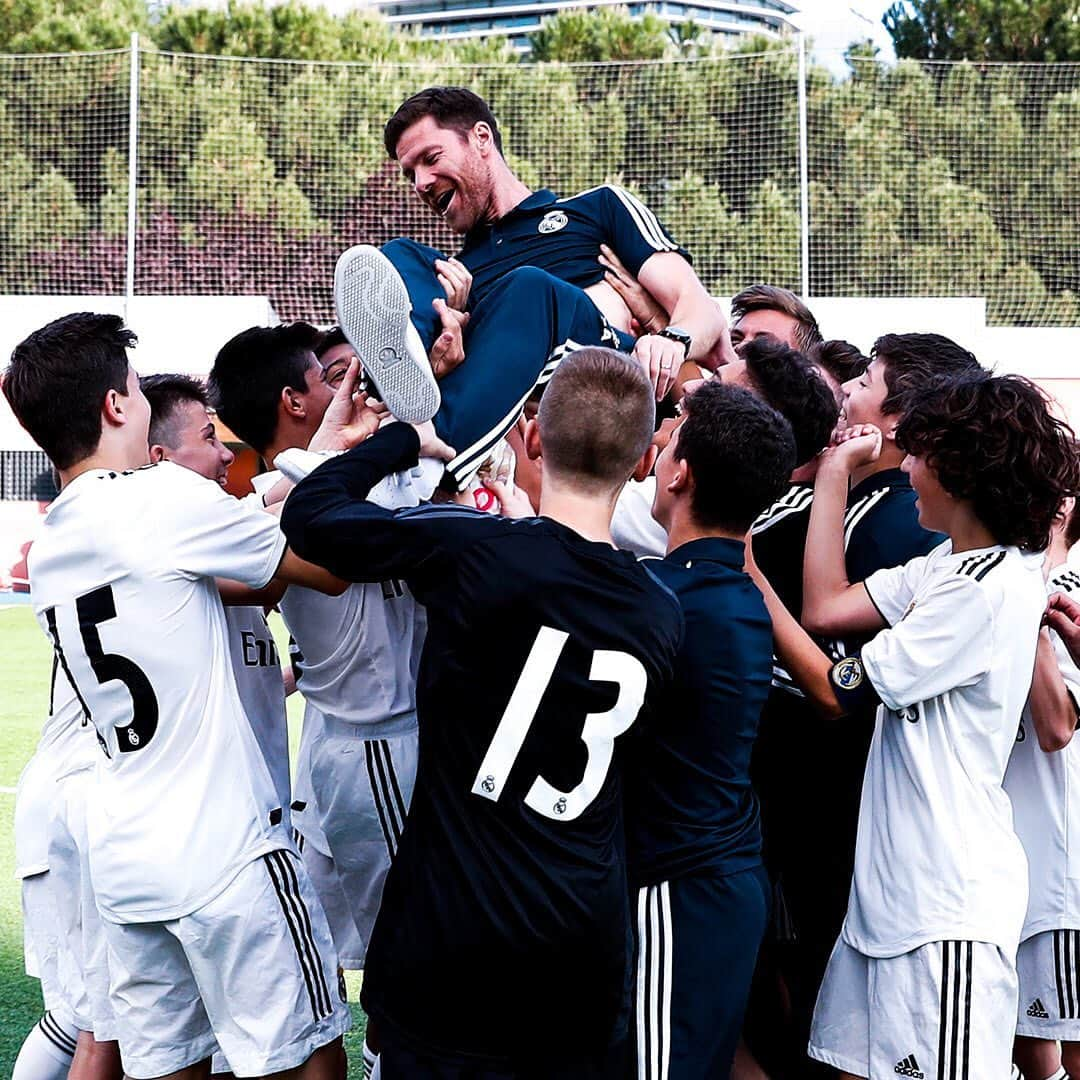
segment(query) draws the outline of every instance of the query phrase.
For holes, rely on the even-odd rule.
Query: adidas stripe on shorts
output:
[[[1034,1038],[1080,1042],[1080,929],[1061,929],[1039,933],[1020,944],[1017,960],[1019,995],[1017,1034]]]
[[[811,1058],[862,1078],[908,1077],[912,1080],[1010,1080],[1017,997],[1017,978],[1013,963],[999,947],[985,942],[957,941],[932,942],[901,956],[882,958],[864,956],[840,938],[832,952],[815,1009],[808,1052]]]
[[[416,728],[382,738],[365,738],[366,726],[341,722],[327,718],[325,736],[311,747],[311,780],[318,793],[321,824],[356,932],[356,947],[347,951],[339,946],[341,966],[349,971],[362,969],[390,865],[397,851],[414,788],[418,759],[418,738]]]
[[[251,861],[214,900],[192,913],[171,921],[141,924],[104,923],[111,980],[110,990],[125,1073],[137,1078],[162,1076],[209,1058],[219,1046],[237,1077],[259,1076],[294,1068],[350,1027],[350,1015],[338,992],[337,963],[327,923],[303,864],[294,854],[278,849]]]

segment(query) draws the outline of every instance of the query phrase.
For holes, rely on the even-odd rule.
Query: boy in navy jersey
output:
[[[683,622],[676,600],[627,554],[613,549],[608,528],[615,497],[631,473],[651,467],[654,408],[651,385],[639,364],[611,350],[591,348],[571,354],[553,377],[524,439],[531,455],[543,458],[541,517],[511,522],[448,504],[391,512],[363,501],[369,489],[385,475],[414,465],[422,445],[414,427],[390,424],[351,452],[320,465],[287,499],[282,526],[303,553],[355,580],[403,579],[428,612],[428,632],[418,675],[419,764],[413,802],[367,955],[362,1002],[383,1030],[382,1077],[428,1076],[559,1077],[600,1075],[621,1039],[627,1018],[630,931],[619,780],[611,765],[617,737],[632,725],[648,693],[669,682]]]
[[[731,1068],[756,957],[769,912],[769,883],[762,864],[758,803],[750,784],[750,756],[772,676],[772,627],[759,591],[743,570],[746,530],[787,486],[797,453],[788,421],[748,391],[713,380],[683,398],[685,418],[658,459],[655,516],[669,534],[667,558],[649,563],[650,570],[679,597],[686,624],[672,693],[659,703],[654,724],[628,747],[626,776],[628,861],[637,908],[636,1075],[650,1080],[728,1076]]]

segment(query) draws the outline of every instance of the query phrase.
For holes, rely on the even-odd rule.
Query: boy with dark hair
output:
[[[750,756],[773,667],[771,625],[759,593],[743,569],[746,530],[758,515],[787,485],[796,455],[790,426],[779,413],[747,391],[713,380],[683,397],[684,417],[657,460],[655,516],[668,533],[668,557],[648,563],[650,571],[678,597],[686,621],[671,693],[658,702],[652,724],[626,748],[625,770],[629,875],[637,912],[636,1053],[639,1077],[695,1080],[730,1074],[755,962],[769,912],[769,882],[762,865],[758,807],[749,776]]]
[[[1009,1068],[1017,1000],[1015,959],[1027,899],[1023,856],[1002,782],[1031,679],[1045,598],[1040,565],[1061,500],[1080,488],[1080,476],[1069,430],[1050,413],[1039,389],[1022,378],[969,375],[941,384],[913,400],[895,432],[923,526],[949,535],[932,553],[843,588],[834,601],[842,633],[878,633],[859,650],[834,661],[817,648],[762,581],[780,654],[813,701],[833,716],[879,702],[862,795],[855,866],[847,915],[827,970],[814,1017],[809,1054],[849,1075],[1004,1076]],[[883,446],[880,431],[859,426],[832,452],[848,470],[872,462]],[[827,571],[836,575],[842,559],[837,541]]]
[[[838,455],[829,456],[818,469],[804,565],[804,595],[802,620],[808,631],[830,637],[837,633],[829,602],[839,586],[833,575],[823,574],[813,551],[820,544],[833,545],[842,532],[847,581],[861,581],[880,568],[898,565],[919,554],[926,554],[939,539],[917,526],[914,492],[899,465],[905,455],[891,437],[891,430],[917,394],[941,380],[982,372],[974,355],[943,336],[934,334],[890,334],[878,339],[865,372],[843,385],[845,423],[852,428],[869,423],[884,433],[881,453],[849,474],[838,467],[848,458]]]
[[[15,348],[2,388],[18,419],[51,456],[60,473],[61,489],[29,558],[35,612],[55,651],[58,664],[95,729],[103,755],[88,808],[89,861],[108,952],[111,998],[125,1072],[133,1076],[205,1076],[213,1050],[220,1045],[238,1076],[261,1076],[289,1069],[309,1078],[334,1076],[350,1014],[332,992],[336,966],[326,921],[284,823],[284,810],[246,718],[225,655],[228,645],[216,576],[261,589],[273,578],[305,582],[326,577],[291,554],[274,518],[227,496],[217,485],[167,462],[147,469],[150,410],[126,355],[135,338],[116,315],[70,314],[37,331]]]
[[[296,646],[297,686],[306,700],[303,727],[293,778],[293,824],[299,835],[299,847],[326,911],[344,970],[361,970],[388,871],[399,842],[411,800],[417,760],[415,682],[425,624],[424,613],[402,581],[389,577],[374,582],[352,584],[339,596],[326,596],[309,589],[287,588],[278,605]],[[220,415],[248,440],[271,469],[279,456],[307,447],[333,408],[353,408],[341,395],[353,351],[301,327],[252,328],[227,342],[217,355],[208,380]],[[414,506],[419,502],[408,473],[388,479],[372,497],[386,504]],[[284,481],[280,473],[270,471],[255,478],[256,492],[270,498]],[[367,1027],[365,1055],[377,1053],[377,1023]],[[366,408],[373,431],[379,417]],[[328,349],[325,360],[317,359],[314,349]],[[336,398],[329,382],[338,383]]]
[[[271,327],[253,327],[234,336],[219,351],[207,382],[208,396],[224,422],[259,454],[281,434],[277,430],[279,423],[296,430],[298,436],[308,433],[301,444],[305,447],[319,425],[334,392],[327,382],[321,366],[313,363],[313,354],[323,335],[316,328],[302,321]],[[258,364],[261,378],[252,381],[250,372]]]
[[[792,427],[796,445],[796,467],[806,464],[827,445],[837,422],[839,410],[832,392],[818,369],[803,353],[768,334],[762,334],[746,341],[739,353],[739,359],[718,369],[715,377],[728,384],[744,386],[782,414]]]
[[[669,681],[683,622],[675,600],[628,555],[612,548],[609,527],[614,500],[631,473],[651,466],[654,405],[651,385],[638,363],[609,349],[585,348],[569,355],[556,371],[523,438],[530,455],[542,459],[541,516],[514,522],[448,504],[390,512],[364,500],[379,478],[415,464],[421,444],[415,428],[389,424],[356,449],[320,465],[289,495],[282,519],[287,534],[306,554],[352,579],[402,578],[427,609],[428,631],[419,673],[420,762],[413,802],[368,953],[362,1000],[385,1034],[380,1068],[384,1080],[421,1076],[601,1076],[623,1033],[628,987],[629,919],[619,780],[611,766],[617,737],[631,727],[646,696]],[[555,1038],[549,1020],[553,1002],[560,1012]]]

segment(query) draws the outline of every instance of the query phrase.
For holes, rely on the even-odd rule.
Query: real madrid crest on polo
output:
[[[603,185],[562,200],[547,188],[535,192],[494,222],[479,225],[467,234],[458,257],[473,275],[470,303],[475,308],[508,271],[528,264],[582,289],[602,280],[604,271],[598,260],[600,244],[608,244],[631,273],[637,274],[646,260],[658,252],[677,252],[689,261],[689,256],[670,236],[649,208],[627,190],[613,185]]]
[[[565,213],[561,211],[555,211],[547,214],[541,219],[538,227],[538,231],[545,234],[557,232],[565,227],[568,223],[568,219]]]

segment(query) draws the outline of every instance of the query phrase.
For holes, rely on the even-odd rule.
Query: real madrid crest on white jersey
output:
[[[548,213],[543,217],[538,226],[538,231],[543,234],[553,233],[562,230],[568,223],[568,216],[562,211],[553,211]]]

